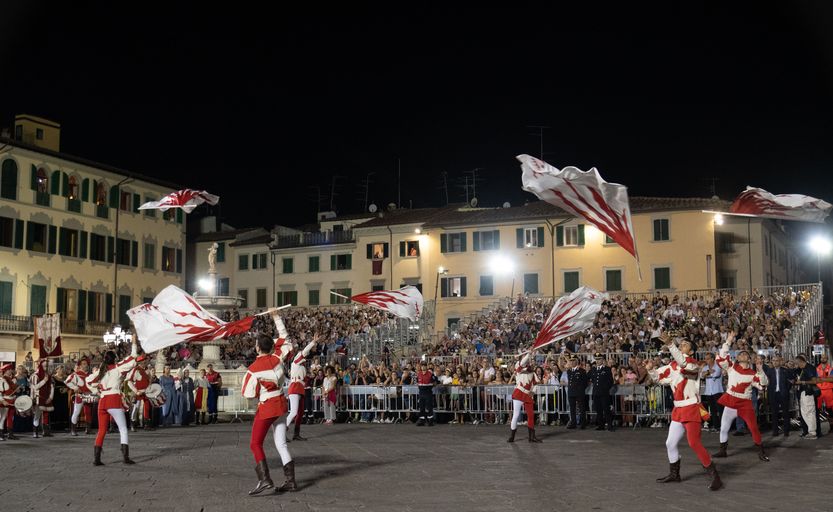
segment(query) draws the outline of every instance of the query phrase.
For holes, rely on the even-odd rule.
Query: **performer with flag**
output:
[[[144,430],[155,430],[151,424],[152,404],[145,394],[150,384],[150,377],[147,371],[147,355],[143,354],[136,359],[136,366],[131,370],[127,376],[126,381],[135,399],[131,411],[131,427],[134,432],[137,424],[140,424]]]
[[[122,388],[125,377],[136,365],[137,350],[136,335],[132,334],[131,355],[118,362],[116,353],[110,350],[105,353],[103,362],[86,380],[88,385],[96,385],[101,395],[98,407],[98,433],[95,440],[94,453],[94,465],[98,466],[103,465],[101,458],[103,444],[109,422],[109,418],[113,418],[118,427],[124,464],[135,464],[129,457],[128,436],[128,431],[122,392]]]
[[[531,363],[531,354],[527,353],[516,363],[514,377],[516,381],[516,386],[512,394],[513,414],[510,427],[511,431],[510,436],[507,442],[514,442],[516,432],[521,413],[522,407],[527,415],[528,441],[531,443],[541,443],[542,441],[535,436],[535,421],[532,395],[534,386],[539,383],[539,378],[534,372]]]
[[[287,413],[287,402],[282,390],[281,383],[284,377],[283,361],[280,355],[273,353],[275,342],[268,336],[260,333],[255,340],[257,357],[253,364],[249,367],[242,384],[242,393],[245,398],[258,398],[259,402],[253,423],[250,446],[256,463],[255,469],[258,479],[258,485],[248,493],[254,496],[268,489],[274,488],[263,448],[263,442],[271,426],[275,424],[275,442],[283,464],[285,483],[276,491],[297,491],[297,486],[295,481],[294,462],[287,448],[286,437],[287,424],[284,417]]]
[[[49,413],[54,411],[53,398],[54,400],[54,386],[53,379],[48,370],[48,359],[42,358],[38,360],[37,369],[30,382],[32,382],[30,391],[34,402],[33,433],[33,438],[38,438],[38,427],[41,426],[43,437],[52,437],[49,424]]]
[[[71,436],[77,436],[77,425],[82,411],[84,412],[87,425],[87,434],[91,420],[91,405],[84,402],[84,396],[89,396],[93,393],[87,385],[86,380],[88,376],[89,365],[87,358],[83,358],[76,363],[74,372],[65,379],[65,383],[72,392],[71,400],[73,405],[73,409],[70,424]]]
[[[300,435],[301,424],[303,419],[304,401],[306,390],[306,364],[307,358],[312,350],[316,347],[319,339],[319,334],[315,333],[311,342],[307,344],[301,352],[293,357],[290,372],[290,383],[287,394],[289,395],[290,407],[290,411],[286,421],[288,426],[295,422],[293,440],[298,440],[302,441],[307,440]]]
[[[10,413],[13,414],[16,396],[17,386],[14,380],[14,366],[11,362],[0,366],[0,441],[5,441],[6,439],[13,440],[17,439],[13,432],[7,425],[7,418]]]
[[[656,480],[661,483],[680,482],[680,470],[681,458],[677,446],[684,436],[687,436],[689,445],[695,453],[711,479],[709,487],[714,492],[722,487],[722,482],[711,458],[701,442],[701,428],[705,413],[707,420],[708,415],[700,404],[700,368],[693,354],[697,351],[694,343],[687,340],[681,340],[679,349],[667,332],[659,336],[674,358],[669,364],[654,370],[652,361],[647,361],[646,366],[650,379],[657,384],[671,386],[673,391],[674,405],[666,444],[670,466],[670,474]]]
[[[743,419],[750,431],[753,440],[758,450],[759,459],[766,462],[770,460],[763,447],[762,440],[757,423],[756,414],[752,400],[752,388],[756,387],[762,392],[769,382],[761,365],[753,370],[749,353],[745,350],[740,350],[736,356],[736,361],[732,362],[729,356],[731,345],[735,338],[735,332],[730,332],[720,350],[716,361],[723,371],[728,374],[728,381],[727,390],[717,402],[724,407],[722,415],[720,434],[720,450],[712,456],[718,458],[727,458],[727,452],[729,431],[734,420],[739,416]]]

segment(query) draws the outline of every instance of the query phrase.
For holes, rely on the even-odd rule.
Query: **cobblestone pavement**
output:
[[[539,428],[544,444],[528,444],[525,428],[520,426],[515,444],[506,444],[507,426],[439,425],[433,428],[408,425],[347,424],[304,426],[303,432],[310,440],[290,444],[301,492],[248,498],[247,491],[257,483],[249,446],[250,424],[237,423],[142,432],[130,435],[131,455],[138,464],[129,467],[121,463],[117,434],[108,434],[104,449],[104,467],[92,467],[93,436],[71,437],[61,433],[52,438],[0,442],[0,460],[5,471],[0,483],[0,511],[187,511],[266,510],[347,511],[351,510],[436,511],[626,511],[713,510],[753,512],[766,510],[831,511],[830,482],[833,475],[833,437],[804,441],[795,433],[788,438],[764,438],[771,446],[772,463],[759,463],[750,437],[730,437],[730,458],[717,461],[726,489],[710,493],[703,470],[685,443],[681,444],[683,483],[658,485],[654,480],[668,472],[664,443],[665,429],[621,430],[615,432],[573,431],[552,427]],[[270,436],[267,453],[274,481],[282,482],[282,470]],[[718,448],[717,435],[704,433],[704,441],[710,452]]]

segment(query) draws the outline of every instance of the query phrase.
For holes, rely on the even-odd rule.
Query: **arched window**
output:
[[[48,193],[48,178],[46,172],[42,167],[37,170],[37,193]]]
[[[7,199],[16,200],[17,190],[18,170],[16,162],[12,159],[8,158],[2,162],[2,174],[0,177],[0,198]]]
[[[98,182],[97,186],[96,195],[96,199],[95,203],[99,206],[103,206],[107,205],[106,190],[103,182]]]
[[[70,176],[68,182],[68,196],[67,194],[68,199],[73,200],[78,199],[79,197],[78,183],[76,178],[74,176]]]

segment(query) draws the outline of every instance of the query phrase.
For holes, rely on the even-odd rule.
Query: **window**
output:
[[[11,315],[12,313],[12,298],[13,300],[12,291],[12,282],[0,281],[0,314]]]
[[[330,290],[340,295],[330,294],[330,304],[344,304],[349,302],[349,297],[352,297],[352,292],[350,288],[338,288]],[[346,299],[340,296],[348,297],[348,299]]]
[[[13,247],[13,241],[14,219],[5,217],[0,217],[0,246],[9,247]]]
[[[0,178],[0,198],[13,200],[17,200],[18,172],[17,163],[11,159],[7,159],[2,162]]]
[[[36,204],[44,206],[50,206],[50,199],[48,187],[48,178],[44,169],[39,167],[36,172],[36,181],[35,185],[36,195]]]
[[[156,216],[156,210],[154,209],[146,209],[144,210],[143,210],[145,218],[146,217],[155,218]],[[145,195],[144,200],[145,203],[149,202],[156,201],[156,199]],[[218,260],[219,262],[219,257]]]
[[[336,224],[338,225],[333,225],[333,232],[342,232],[344,231],[344,227],[343,224]]]
[[[266,307],[267,299],[267,288],[256,288],[256,308],[262,308]]]
[[[154,297],[143,297],[142,300],[142,304],[148,304],[152,303]]]
[[[169,221],[175,221],[176,216],[175,209],[171,208],[163,212],[162,217],[164,220]]]
[[[106,190],[104,182],[96,182],[95,204],[98,206],[106,206]]]
[[[659,267],[654,269],[654,289],[662,290],[663,289],[671,289],[670,272],[670,267]]]
[[[218,244],[216,256],[216,262],[219,263],[225,262],[225,253],[226,243],[224,242],[219,242]]]
[[[285,274],[292,274],[293,272],[293,267],[294,259],[292,258],[283,258],[282,261],[282,273]]]
[[[622,270],[606,270],[605,275],[606,291],[622,291]]]
[[[579,287],[579,282],[580,280],[578,271],[566,271],[563,273],[564,285],[564,293],[571,293]]]
[[[367,244],[367,259],[381,260],[389,257],[389,249],[387,243],[373,243],[371,244]]]
[[[101,261],[102,262],[107,261],[106,245],[107,237],[92,233],[90,236],[90,251],[89,256],[91,260]]]
[[[538,273],[528,273],[524,275],[524,293],[529,294],[539,294],[538,281]]]
[[[217,294],[220,296],[229,296],[229,282],[230,282],[229,278],[219,278],[218,281],[218,287]]]
[[[283,291],[277,293],[277,306],[292,305],[297,305],[297,291]]]
[[[352,267],[351,258],[351,254],[341,254],[339,255],[331,255],[331,270],[350,270]]]
[[[500,234],[498,230],[491,230],[489,231],[477,231],[473,233],[473,251],[496,250],[500,248],[499,237]]]
[[[237,292],[238,297],[242,298],[242,302],[241,307],[246,308],[248,307],[248,289],[239,289]]]
[[[28,222],[27,235],[27,250],[38,252],[47,252],[47,226],[43,224],[32,222]]]
[[[15,128],[15,140],[22,141],[23,139],[23,129],[22,125],[16,125]]]
[[[30,314],[33,316],[37,316],[45,314],[46,312],[47,291],[46,286],[34,285],[30,285]]]
[[[132,195],[130,192],[122,191],[120,193],[120,203],[119,207],[121,211],[131,211],[131,203]]]
[[[452,233],[450,234],[441,234],[441,253],[466,252],[466,233]]]
[[[466,297],[466,277],[457,277],[441,278],[441,297]]]
[[[736,271],[721,271],[718,276],[718,287],[724,289],[733,289],[737,287],[736,278]],[[767,280],[769,281],[769,275],[767,272]],[[769,282],[766,284],[769,285]]]
[[[144,246],[144,251],[143,268],[153,270],[155,270],[155,244],[145,243]]]
[[[405,252],[404,254],[400,254],[400,256],[407,257],[416,257],[420,256],[419,243],[418,241],[405,241],[400,244],[404,244]]]
[[[258,254],[252,254],[252,270],[262,269],[266,269],[266,253],[262,253]]]
[[[248,264],[249,260],[248,255],[245,255],[241,254],[238,258],[238,270],[243,271],[248,270]]]
[[[59,245],[58,249],[60,255],[72,257],[78,257],[79,243],[79,231],[61,227],[59,233]]]
[[[118,320],[120,325],[125,326],[130,325],[130,320],[126,312],[131,308],[132,298],[130,295],[118,295]]]
[[[162,259],[161,270],[169,272],[175,272],[175,265],[176,253],[174,248],[168,247],[163,246],[162,251]]]
[[[110,315],[106,303],[107,298],[109,298],[109,294],[95,292],[87,292],[87,320],[94,321],[103,321]]]
[[[44,136],[44,132],[43,129],[39,128],[36,128],[36,139],[39,140],[43,140]]]
[[[669,219],[655,219],[653,222],[653,241],[670,241],[669,232]]]
[[[517,238],[517,248],[521,248],[544,247],[544,227],[534,227],[532,228],[519,228],[516,230]]]
[[[311,272],[318,272],[319,270],[320,258],[319,256],[312,256],[308,258],[308,271]]]
[[[375,292],[378,291],[384,291],[384,288],[385,290],[384,284],[371,284],[371,291]]]
[[[70,200],[79,200],[79,188],[76,176],[70,176],[67,182],[68,188],[66,192],[66,197]]]
[[[105,204],[101,204],[103,205],[97,205],[96,208],[96,216],[100,218],[108,219],[109,217],[109,209],[107,205]]]
[[[605,234],[605,244],[614,244],[616,243],[614,239],[609,236],[610,235]]]
[[[568,246],[573,247],[580,246],[584,246],[585,241],[584,224],[579,224],[575,226],[556,226],[556,246]]]
[[[308,290],[308,304],[311,306],[316,306],[320,304],[320,291],[318,290]]]
[[[118,239],[116,243],[116,260],[117,264],[122,265],[130,265],[131,247],[130,240]]]
[[[480,276],[480,283],[479,296],[489,296],[494,295],[493,276]]]
[[[716,233],[717,243],[717,252],[725,254],[726,253],[734,253],[734,234],[731,232],[724,232],[722,233]]]

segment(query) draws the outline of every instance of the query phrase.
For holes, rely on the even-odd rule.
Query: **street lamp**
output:
[[[512,274],[512,286],[510,296],[510,301],[514,294],[515,279],[514,268],[514,263],[507,258],[500,256],[496,256],[490,261],[489,266],[492,272],[497,275],[503,275]]]
[[[104,332],[103,339],[106,344],[117,344],[126,343],[132,340],[130,330],[123,331],[120,325],[117,324],[113,326],[112,333],[108,331]]]
[[[203,278],[199,280],[198,284],[200,288],[201,289],[206,292],[211,292],[211,280],[207,278]]]
[[[814,236],[809,243],[811,250],[817,255],[817,278],[819,282],[821,282],[820,275],[820,260],[821,256],[826,256],[830,254],[833,247],[830,240],[822,236]]]
[[[271,263],[273,268],[273,287],[272,291],[273,307],[276,307],[276,265],[277,255],[275,251],[271,249],[270,254]]]
[[[435,286],[434,304],[435,314],[436,316],[437,302],[437,298],[439,282],[440,274],[444,275],[448,274],[449,270],[441,266],[439,266],[437,272]]]
[[[715,214],[714,219],[715,224],[719,226],[723,225],[724,223],[724,217],[722,214],[718,213],[719,214]]]

